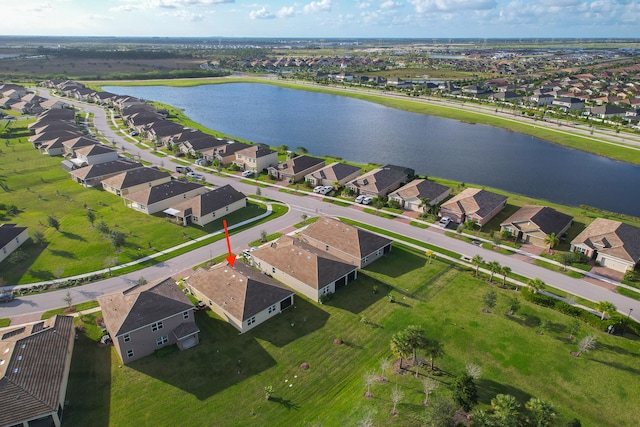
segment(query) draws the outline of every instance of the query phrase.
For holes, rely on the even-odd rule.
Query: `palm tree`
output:
[[[475,272],[475,276],[478,277],[479,266],[484,262],[483,258],[479,255],[477,255],[472,258],[472,264],[476,267]]]
[[[495,273],[499,273],[501,269],[501,265],[496,261],[492,261],[488,263],[488,267],[491,272],[490,278],[490,282],[491,284]]]
[[[612,303],[608,301],[601,301],[597,303],[597,308],[601,313],[601,320],[605,320],[605,317],[610,316],[617,310],[616,306]]]
[[[419,208],[422,208],[424,214],[427,214],[430,208],[430,198],[422,198],[418,199],[420,200]]]
[[[546,287],[546,285],[541,279],[537,278],[528,281],[528,286],[532,289],[534,294],[535,294],[542,290]]]
[[[494,417],[497,425],[501,427],[518,427],[518,410],[520,405],[514,396],[502,394],[499,394],[490,401],[494,412]]]
[[[548,234],[550,235],[545,236],[544,243],[547,244],[549,253],[559,242],[559,240],[555,233]]]
[[[551,425],[553,419],[555,418],[556,414],[554,407],[549,403],[539,398],[533,397],[525,404],[525,408],[530,412],[530,424],[535,427],[547,427]]]
[[[434,339],[431,339],[427,341],[426,349],[430,359],[431,370],[434,371],[434,359],[442,357],[444,354],[444,349],[442,344],[438,341]]]
[[[503,276],[503,284],[502,282],[503,288],[506,287],[506,280],[507,276],[512,272],[511,268],[507,266],[503,266],[500,271]]]

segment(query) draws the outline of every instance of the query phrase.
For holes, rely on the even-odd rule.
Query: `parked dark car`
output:
[[[13,293],[0,293],[0,302],[9,302],[13,300],[14,300],[15,297],[14,297]]]

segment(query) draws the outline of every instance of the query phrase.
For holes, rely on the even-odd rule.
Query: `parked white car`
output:
[[[363,200],[367,197],[363,195],[360,195],[356,197],[355,202],[358,203],[363,203]]]
[[[250,170],[245,170],[247,171],[242,172],[242,176],[245,177],[250,177],[254,175],[254,172]]]
[[[373,199],[371,197],[367,197],[365,196],[361,203],[365,205],[369,205],[372,201]]]
[[[313,190],[313,192],[318,193],[320,193],[323,189],[325,187],[321,186],[316,186]]]
[[[444,216],[439,220],[438,225],[444,228],[448,228],[447,227],[451,222],[451,218],[447,216]]]
[[[205,179],[203,175],[195,172],[191,172],[187,173],[187,176],[195,180],[202,181]]]

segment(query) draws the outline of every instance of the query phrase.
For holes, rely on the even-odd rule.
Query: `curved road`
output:
[[[475,246],[464,241],[448,237],[437,227],[422,229],[410,225],[404,221],[386,219],[363,212],[359,206],[344,207],[324,202],[318,195],[300,196],[281,192],[275,187],[262,188],[262,195],[287,203],[291,210],[286,215],[261,225],[257,228],[246,230],[232,236],[233,252],[237,254],[252,241],[258,239],[260,230],[264,230],[269,234],[282,230],[299,221],[303,213],[309,216],[326,215],[345,217],[402,235],[458,253],[470,256],[481,255],[485,261],[496,261],[511,268],[514,273],[531,278],[538,277],[550,286],[592,301],[610,301],[616,305],[620,313],[627,315],[632,308],[631,318],[640,320],[640,302],[580,279],[576,279],[535,265],[513,256],[509,256]],[[178,274],[227,251],[226,242],[222,240],[136,272],[75,288],[68,289],[75,303],[92,300],[99,295],[116,291],[135,284],[140,276],[150,281]],[[13,317],[36,313],[63,306],[66,289],[37,295],[22,297],[0,307],[0,317]],[[141,159],[157,165],[168,162],[146,150],[141,150],[128,140],[125,135],[109,128],[106,110],[92,104],[73,102],[86,111],[94,114],[94,123],[97,131],[110,141],[115,141],[119,147],[125,146],[128,153],[139,155]],[[237,189],[248,195],[255,194],[256,186],[240,182],[237,178],[206,175],[206,180],[215,185],[231,184]],[[164,164],[166,168],[172,165]]]

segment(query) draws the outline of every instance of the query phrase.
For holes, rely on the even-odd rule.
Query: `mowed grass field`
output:
[[[105,268],[117,258],[116,264],[122,264],[174,246],[221,229],[221,220],[211,223],[204,228],[195,226],[183,227],[167,220],[160,215],[146,215],[126,207],[122,199],[99,188],[86,188],[73,181],[61,165],[62,158],[40,154],[27,139],[29,135],[26,121],[12,122],[10,135],[5,127],[0,128],[0,181],[4,186],[0,191],[0,204],[6,206],[4,210],[0,208],[0,222],[17,224],[28,227],[31,236],[38,229],[44,234],[46,241],[44,246],[34,244],[31,239],[19,248],[27,255],[26,260],[14,265],[7,259],[0,264],[0,276],[10,285],[35,282],[54,279],[58,276],[66,277],[98,270]],[[96,216],[94,225],[104,221],[111,230],[117,230],[126,234],[126,244],[116,252],[108,237],[91,225],[87,217],[89,208]],[[249,203],[248,208],[230,215],[227,220],[230,225],[265,212],[265,207]],[[59,232],[48,226],[47,217],[52,214],[60,221]],[[12,204],[18,208],[18,213],[13,215],[7,211]]]
[[[467,361],[480,365],[484,372],[478,383],[480,408],[488,408],[496,393],[513,394],[523,405],[532,395],[552,402],[559,414],[556,425],[562,425],[577,416],[585,427],[635,425],[640,411],[640,383],[637,359],[640,348],[639,341],[604,334],[583,325],[577,338],[596,333],[598,344],[595,350],[576,358],[569,354],[578,347],[567,339],[568,316],[522,301],[522,308],[513,316],[506,316],[507,301],[517,293],[498,289],[498,303],[492,314],[482,313],[482,297],[492,285],[474,278],[472,273],[434,259],[430,264],[421,253],[395,245],[391,253],[360,272],[359,277],[322,306],[297,295],[295,305],[280,315],[242,335],[211,312],[196,312],[201,344],[185,352],[176,351],[162,357],[153,355],[124,366],[112,347],[99,347],[96,341],[99,335],[91,317],[85,317],[89,335],[76,340],[67,397],[69,405],[65,413],[66,426],[152,426],[161,425],[226,426],[356,426],[367,413],[373,414],[374,426],[420,426],[431,408],[424,406],[421,379],[388,371],[386,383],[373,385],[373,399],[365,399],[364,373],[371,370],[379,371],[380,357],[392,357],[388,344],[393,334],[411,324],[423,326],[428,337],[440,340],[446,354],[434,362],[445,374],[434,377],[442,383],[431,399],[449,396],[453,377],[463,371]],[[391,414],[391,390],[397,386],[404,392],[397,417]],[[544,318],[551,323],[545,334],[539,336],[537,325]],[[273,399],[265,400],[264,387],[274,387]],[[345,342],[340,346],[332,342],[337,336]],[[299,369],[303,361],[309,364],[309,370]],[[388,294],[394,295],[395,303],[388,302]],[[430,372],[422,368],[421,378]]]

